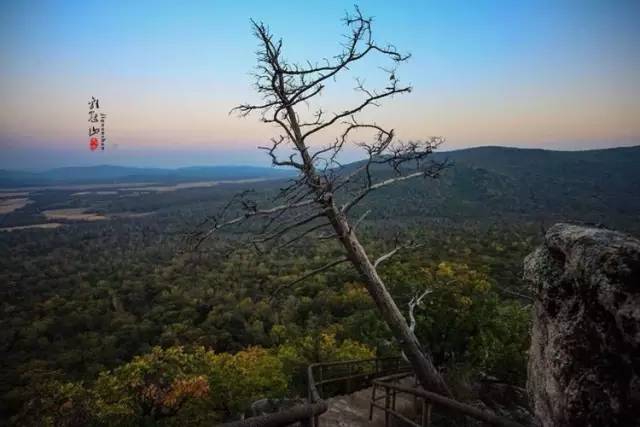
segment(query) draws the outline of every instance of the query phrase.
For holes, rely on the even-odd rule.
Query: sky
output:
[[[257,43],[251,32],[250,18],[267,23],[275,35],[283,39],[285,56],[292,61],[318,60],[339,53],[345,11],[352,10],[353,1],[145,1],[5,0],[0,3],[0,169],[42,169],[61,166],[101,164],[166,167],[231,164],[269,165],[269,159],[255,147],[265,144],[277,132],[254,115],[244,119],[228,113],[235,105],[259,100],[252,87]],[[487,145],[497,145],[565,150],[600,148],[640,144],[640,1],[589,1],[373,1],[358,2],[363,14],[374,16],[374,40],[413,54],[409,62],[398,68],[397,77],[415,88],[410,94],[393,98],[364,116],[394,130],[399,138],[407,141],[436,135],[446,137],[445,150]],[[363,63],[328,87],[319,102],[324,106],[340,112],[359,99],[352,89],[356,75],[368,82],[378,83],[385,63],[376,59]],[[100,111],[105,113],[105,151],[89,151],[87,102],[94,96],[100,100]],[[324,133],[311,143],[318,146],[331,140],[332,134]],[[344,156],[355,159],[360,154],[350,149]]]

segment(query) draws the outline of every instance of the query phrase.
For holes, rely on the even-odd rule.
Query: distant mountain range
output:
[[[437,180],[410,180],[370,194],[365,201],[365,208],[372,208],[371,218],[406,222],[416,218],[429,218],[457,220],[481,220],[486,217],[537,221],[542,218],[550,220],[576,220],[602,223],[630,230],[640,230],[640,146],[582,151],[558,151],[496,147],[484,147],[436,153],[433,159],[440,160],[448,159],[452,166]],[[0,171],[0,187],[43,186],[61,184],[154,182],[161,183],[269,178],[277,180],[272,184],[263,182],[261,189],[277,189],[281,184],[279,179],[292,176],[292,171],[273,168],[242,166],[191,167],[175,169],[159,169],[110,166],[60,168],[38,173],[11,171]],[[194,190],[192,194],[184,194],[172,202],[177,207],[192,200],[202,200],[202,195]],[[391,171],[378,170],[373,172],[381,178]],[[357,162],[346,166],[347,170],[357,167]]]
[[[538,149],[525,149],[491,146],[435,153],[433,157],[440,160],[446,158],[456,164],[507,176],[525,178],[535,176],[546,176],[549,180],[559,176],[583,179],[588,175],[593,177],[605,174],[604,178],[625,177],[629,174],[631,178],[638,178],[637,171],[640,158],[640,146],[578,151],[558,151]],[[220,180],[288,177],[294,175],[293,171],[267,167],[245,166],[215,166],[170,168],[149,168],[100,165],[81,167],[65,167],[52,169],[42,172],[33,172],[0,169],[0,187],[36,185],[83,183],[120,183],[146,181],[167,181]]]
[[[32,172],[0,170],[0,187],[44,186],[49,185],[89,183],[122,183],[151,181],[156,182],[178,182],[202,180],[233,180],[263,178],[281,178],[293,175],[291,171],[265,167],[237,166],[188,167],[173,169],[127,167],[107,165],[98,166],[57,168],[42,172]]]

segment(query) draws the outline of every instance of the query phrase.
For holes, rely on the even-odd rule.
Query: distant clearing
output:
[[[6,231],[8,232],[16,230],[32,229],[36,228],[45,229],[52,229],[57,228],[63,225],[64,224],[58,223],[45,223],[41,224],[36,224],[21,226],[8,227],[0,228],[0,232],[2,231]]]
[[[156,182],[143,182],[139,183],[119,183],[85,184],[56,185],[44,186],[21,187],[17,188],[5,188],[0,191],[28,192],[50,190],[69,190],[71,191],[76,190],[80,191],[85,190],[91,190],[104,188],[109,189],[118,189],[124,187],[130,187],[154,185]]]
[[[76,196],[93,194],[92,190],[105,189],[127,191],[141,190],[162,192],[165,191],[174,191],[184,189],[210,187],[223,184],[237,184],[259,182],[275,179],[271,177],[265,177],[263,178],[258,178],[231,180],[203,181],[185,182],[174,184],[164,184],[156,182],[122,183],[107,183],[85,184],[56,185],[44,186],[37,186],[17,188],[6,188],[0,189],[0,196],[4,192],[19,192],[25,195],[29,192],[49,190],[63,190],[72,191],[77,190]],[[107,194],[105,191],[101,193]]]
[[[29,198],[13,198],[12,199],[0,200],[0,214],[6,214],[14,211],[23,207],[32,202]]]
[[[0,198],[15,197],[21,197],[28,196],[29,194],[29,192],[4,192],[0,191]]]
[[[67,209],[46,210],[43,213],[47,219],[63,219],[70,220],[91,221],[104,220],[108,219],[106,216],[94,213],[87,213],[87,208],[71,208]]]
[[[211,187],[223,184],[230,184],[251,183],[264,181],[268,178],[254,178],[256,179],[232,180],[210,181],[204,181],[181,183],[170,185],[137,186],[133,187],[123,187],[119,190],[126,191],[146,191],[167,192],[195,188],[204,188]]]
[[[45,210],[43,213],[47,219],[87,221],[93,221],[113,219],[124,218],[138,218],[145,217],[154,213],[155,212],[126,212],[103,214],[88,212],[89,208],[69,208],[65,209]]]
[[[118,213],[108,214],[108,217],[112,219],[119,218],[139,218],[148,216],[153,214],[155,212],[120,212],[122,213]]]
[[[72,196],[76,196],[93,195],[91,194],[100,195],[117,195],[119,191],[85,191],[81,192],[77,192],[70,195]]]

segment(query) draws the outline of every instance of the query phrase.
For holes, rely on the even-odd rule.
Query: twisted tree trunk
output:
[[[332,202],[329,212],[329,219],[347,253],[349,259],[360,275],[365,284],[368,292],[374,301],[385,322],[391,330],[399,345],[409,361],[420,383],[428,390],[450,396],[451,394],[441,375],[435,367],[429,355],[423,352],[415,335],[410,328],[372,263],[364,248],[360,243],[355,233],[350,226],[346,218]]]

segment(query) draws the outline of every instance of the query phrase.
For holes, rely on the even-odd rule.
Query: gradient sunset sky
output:
[[[353,1],[30,1],[8,0],[0,2],[0,168],[25,169],[78,165],[107,164],[168,167],[211,164],[268,164],[268,158],[255,149],[275,134],[255,116],[243,119],[227,114],[236,104],[258,100],[251,87],[256,45],[248,19],[262,20],[284,41],[286,58],[297,61],[314,60],[338,53],[344,12],[352,8]],[[556,149],[581,149],[640,144],[640,1],[514,1],[510,2],[394,1],[359,1],[363,14],[374,16],[374,39],[411,53],[413,58],[398,70],[399,78],[415,87],[413,93],[390,100],[368,116],[394,129],[402,140],[415,139],[436,135],[447,137],[446,150],[483,145],[499,145]],[[107,148],[104,152],[89,152],[87,132],[87,101],[93,96],[99,97],[106,120]],[[322,102],[340,111],[354,101],[353,76],[348,75],[323,96]],[[381,73],[374,62],[355,71],[373,83]]]

